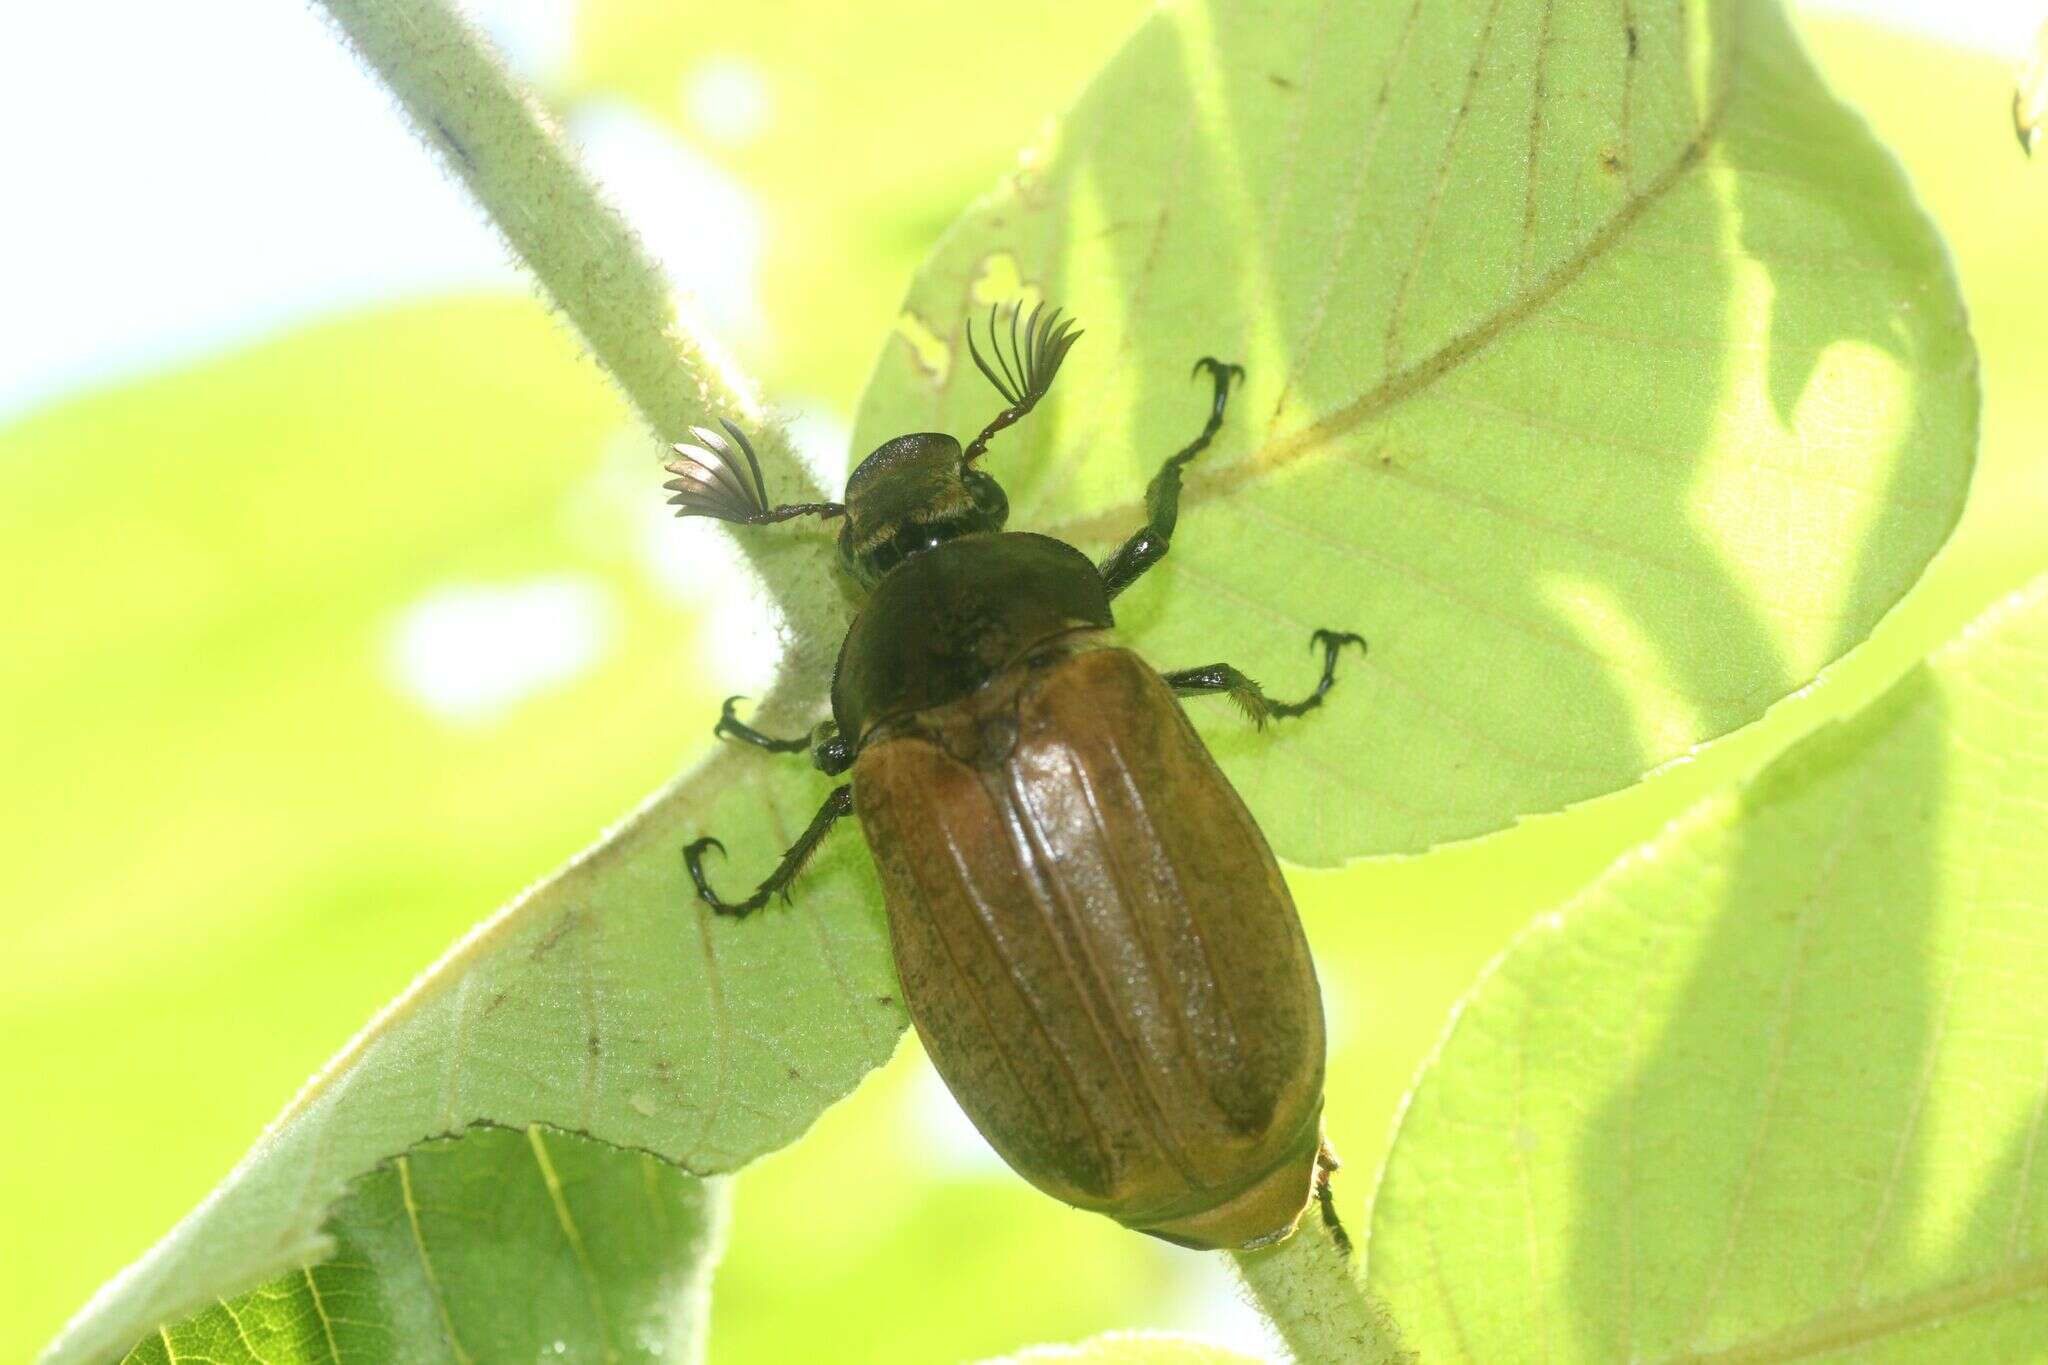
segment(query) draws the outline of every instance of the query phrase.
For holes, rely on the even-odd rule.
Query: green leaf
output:
[[[758,203],[770,230],[761,235],[759,283],[772,346],[734,337],[737,352],[771,394],[829,397],[843,415],[866,376],[878,324],[900,300],[904,281],[962,205],[994,181],[1014,153],[1076,90],[1133,27],[1141,7],[1130,0],[1070,6],[1003,28],[999,95],[964,99],[959,81],[937,75],[984,59],[993,21],[985,7],[904,2],[854,9],[837,0],[779,0],[774,6],[687,6],[662,0],[583,0],[575,6],[576,45],[561,95],[572,110],[586,100],[609,106],[622,99],[672,131],[692,153],[730,173]],[[887,99],[874,98],[878,71],[919,72],[889,83]],[[745,125],[739,134],[717,120],[736,111]]]
[[[427,1138],[484,1122],[517,1127],[538,1123],[654,1154],[691,1173],[723,1172],[792,1139],[894,1047],[903,1020],[864,855],[848,840],[822,856],[795,908],[738,922],[713,916],[693,899],[677,853],[683,841],[707,829],[721,830],[741,867],[767,866],[809,813],[801,783],[779,777],[753,754],[721,753],[647,805],[589,854],[485,922],[371,1024],[298,1097],[216,1192],[74,1320],[48,1354],[51,1361],[99,1359],[222,1292],[331,1255],[322,1216],[350,1179]]]
[[[268,825],[323,819],[338,790],[370,810],[362,847],[429,837],[416,826],[387,834],[376,800],[407,801],[360,777],[385,744],[448,744],[376,674],[376,631],[445,572],[452,545],[524,527],[512,565],[570,559],[558,529],[566,506],[607,542],[632,534],[640,522],[592,512],[590,482],[619,411],[560,413],[533,352],[570,364],[569,347],[529,303],[491,300],[429,307],[314,328],[273,346],[152,382],[130,402],[98,401],[46,414],[9,433],[7,469],[27,544],[68,541],[84,586],[29,604],[30,692],[70,685],[117,734],[137,705],[118,651],[69,659],[62,643],[90,611],[169,633],[206,621],[204,637],[283,651],[249,674],[226,647],[207,655],[192,729],[209,735],[224,706],[264,707],[332,683],[334,734],[305,735],[305,714],[220,759],[232,781],[167,762],[164,780],[191,803],[162,816],[214,860],[201,869],[142,843],[132,856],[25,849],[28,864],[70,857],[75,889],[118,904],[163,893],[126,864],[131,857],[233,905],[266,862]],[[710,829],[731,849],[718,874],[740,882],[770,865],[832,785],[798,759],[726,750],[650,800],[591,851],[474,929],[313,1079],[209,1198],[85,1308],[49,1350],[52,1361],[103,1360],[214,1301],[326,1259],[335,1245],[326,1215],[355,1179],[423,1142],[487,1123],[522,1129],[534,1124],[655,1155],[694,1175],[721,1173],[792,1139],[893,1049],[904,1022],[869,864],[855,837],[833,841],[792,906],[739,923],[704,913],[681,866],[680,846]],[[716,706],[673,672],[672,653],[622,654],[640,674],[618,703],[636,726],[541,735],[520,752],[505,804],[427,803],[420,817],[444,860],[572,789],[592,744],[674,751],[681,733],[700,744]],[[95,750],[54,731],[25,737],[20,759],[59,775]],[[387,932],[376,898],[353,883],[335,937]],[[198,917],[149,932],[232,936],[251,927],[197,894]],[[635,445],[629,508],[660,502],[652,451]],[[136,451],[177,451],[176,477],[137,477]],[[253,606],[219,589],[245,571],[266,586]],[[405,492],[466,516],[414,519]],[[281,543],[261,570],[236,563],[269,536]],[[422,451],[414,425],[439,422],[449,445]],[[168,679],[141,712],[174,715]],[[229,423],[261,440],[210,442]],[[70,578],[63,553],[51,554],[52,583]]]
[[[562,1359],[628,1362],[689,1362],[703,1359],[709,1280],[722,1209],[718,1188],[654,1158],[565,1134],[482,1128],[455,1139],[432,1141],[356,1179],[329,1218],[334,1254],[147,1338],[126,1357],[129,1364],[326,1365]]]
[[[1858,717],[1805,739],[1746,788],[1707,800],[1516,942],[1469,997],[1412,1096],[1374,1203],[1370,1279],[1427,1360],[1678,1361],[1978,1361],[2036,1359],[2048,1332],[2048,1187],[2038,1161],[2048,1082],[2048,839],[2048,575],[1996,607]]]
[[[1041,1346],[983,1363],[987,1365],[1260,1365],[1260,1358],[1176,1335],[1148,1333],[1111,1333],[1071,1346]]]
[[[1975,360],[1944,253],[1890,158],[1824,90],[1770,3],[1563,6],[1542,0],[1337,6],[1270,2],[1169,5],[1149,21],[1011,181],[958,224],[917,278],[863,403],[857,449],[904,430],[976,431],[1001,406],[965,355],[962,326],[997,302],[1045,297],[1071,309],[1087,329],[1048,403],[995,445],[986,465],[1010,490],[1013,527],[1050,531],[1102,554],[1141,525],[1145,482],[1205,414],[1189,362],[1212,353],[1248,367],[1222,436],[1190,478],[1172,554],[1118,604],[1125,633],[1163,669],[1227,659],[1286,697],[1312,681],[1311,630],[1356,629],[1373,642],[1318,717],[1255,736],[1220,707],[1197,707],[1198,722],[1284,856],[1310,863],[1425,848],[1610,791],[1751,719],[1857,642],[1914,581],[1959,514],[1976,442]]]

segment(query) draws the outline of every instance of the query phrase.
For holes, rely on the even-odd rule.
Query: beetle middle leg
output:
[[[1200,667],[1172,671],[1162,675],[1178,696],[1190,696],[1223,693],[1261,729],[1272,712],[1272,705],[1256,682],[1232,666],[1219,663]]]
[[[1363,653],[1368,643],[1358,634],[1319,629],[1311,635],[1311,649],[1321,647],[1324,656],[1321,675],[1314,689],[1299,702],[1277,702],[1266,697],[1257,683],[1232,666],[1222,663],[1170,672],[1162,675],[1179,696],[1225,693],[1260,727],[1270,718],[1296,718],[1319,707],[1334,684],[1337,658],[1344,645],[1356,645]]]
[[[1213,378],[1214,388],[1210,415],[1198,436],[1178,453],[1166,460],[1146,489],[1147,523],[1098,567],[1113,599],[1167,553],[1177,521],[1182,484],[1181,469],[1208,447],[1222,426],[1231,384],[1244,378],[1244,368],[1205,356],[1193,367],[1196,375],[1207,369]]]
[[[838,819],[853,810],[852,786],[844,785],[835,789],[768,877],[744,901],[726,902],[709,885],[701,860],[707,848],[717,848],[722,855],[725,851],[723,843],[711,836],[700,837],[685,847],[683,857],[699,897],[717,913],[741,918],[763,907],[778,892],[788,901],[788,889]]]

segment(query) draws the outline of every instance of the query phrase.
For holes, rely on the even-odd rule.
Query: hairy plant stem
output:
[[[1261,1311],[1272,1321],[1299,1365],[1406,1365],[1416,1357],[1402,1349],[1391,1318],[1357,1278],[1353,1261],[1341,1252],[1312,1208],[1298,1233],[1276,1247],[1232,1255],[1236,1268]]]
[[[778,431],[760,429],[761,410],[749,384],[718,352],[627,224],[604,199],[538,101],[513,78],[486,42],[447,0],[319,0],[358,57],[390,88],[416,130],[478,201],[506,240],[664,445],[725,415],[752,426],[771,495],[776,501],[816,501],[823,496]],[[835,581],[830,537],[808,527],[777,527],[735,537],[773,602],[783,613],[792,652],[781,693],[798,707],[819,695],[846,618],[846,605]],[[659,476],[650,464],[648,497],[658,497]]]

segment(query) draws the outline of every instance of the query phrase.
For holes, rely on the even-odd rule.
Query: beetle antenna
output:
[[[973,321],[966,327],[969,353],[983,375],[1005,400],[1007,405],[965,449],[962,466],[971,466],[986,450],[993,437],[1028,414],[1049,390],[1069,350],[1083,333],[1075,329],[1075,319],[1063,318],[1058,307],[1048,313],[1042,300],[1024,321],[1021,302],[1013,308],[1010,319],[1008,355],[1004,350],[997,328],[999,306],[992,305],[987,327],[988,341],[995,365],[982,355],[976,343]]]
[[[674,493],[668,501],[678,507],[678,517],[704,516],[737,524],[770,524],[812,514],[828,520],[845,512],[842,503],[812,503],[769,506],[759,459],[743,430],[729,420],[720,419],[729,437],[701,426],[690,427],[695,443],[679,443],[671,447],[676,456],[663,466],[674,477],[662,485]]]

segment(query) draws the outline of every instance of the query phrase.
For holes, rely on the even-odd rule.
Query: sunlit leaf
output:
[[[2023,149],[2030,155],[2035,152],[2048,129],[2048,22],[2044,22],[2036,36],[2031,50],[2021,66],[2015,89],[2013,104],[2014,127]]]
[[[1431,846],[1607,792],[1749,720],[1858,641],[1915,579],[1958,515],[1976,444],[1975,361],[1944,254],[1889,157],[1822,88],[1770,3],[1577,6],[1518,0],[1335,7],[1291,2],[1170,5],[1149,22],[1011,181],[954,229],[919,276],[865,398],[856,447],[911,429],[975,432],[1000,406],[962,346],[965,320],[1021,297],[1069,306],[1087,329],[1049,403],[996,445],[986,464],[1010,489],[1013,527],[1052,531],[1101,554],[1141,526],[1145,481],[1201,425],[1206,396],[1188,366],[1205,353],[1244,363],[1250,373],[1217,446],[1191,476],[1172,555],[1118,604],[1125,631],[1160,667],[1237,663],[1283,698],[1311,681],[1310,631],[1329,625],[1369,636],[1371,658],[1347,663],[1331,705],[1314,718],[1253,736],[1222,707],[1198,706],[1200,722],[1283,855],[1313,863]]]
[[[424,1139],[483,1122],[514,1126],[538,1123],[653,1153],[692,1173],[722,1172],[793,1138],[894,1046],[903,1020],[867,868],[847,841],[823,856],[799,903],[740,922],[715,917],[693,900],[677,852],[684,840],[708,828],[723,831],[743,866],[766,865],[808,814],[802,779],[783,780],[751,754],[721,754],[645,807],[600,846],[478,928],[386,1011],[305,1089],[216,1193],[82,1313],[51,1352],[51,1360],[89,1360],[195,1308],[197,1299],[329,1256],[323,1212],[351,1178]]]
[[[1745,788],[1708,800],[1515,943],[1471,996],[1413,1094],[1374,1205],[1370,1275],[1427,1361],[2013,1361],[2037,1359],[2048,1334],[2048,1189],[2037,1160],[2048,1088],[2048,675],[2048,576],[1995,608],[1856,719],[1814,734]]]
[[[482,532],[527,541],[497,563],[575,562],[559,526],[580,514],[601,539],[639,534],[639,519],[590,507],[620,413],[557,413],[546,390],[506,394],[508,355],[472,341],[506,331],[549,338],[530,304],[493,302],[334,325],[152,385],[146,397],[49,414],[9,433],[21,533],[130,566],[125,574],[94,563],[69,593],[26,604],[31,689],[69,685],[118,731],[133,696],[207,734],[227,706],[281,706],[306,688],[336,704],[242,736],[248,765],[164,775],[190,806],[161,817],[195,842],[162,854],[158,880],[136,885],[146,848],[84,859],[69,894],[110,883],[133,897],[191,895],[192,918],[157,917],[135,932],[225,934],[248,922],[190,887],[237,897],[268,856],[264,830],[316,818],[344,795],[366,812],[355,836],[367,853],[380,837],[434,840],[443,860],[558,801],[593,744],[673,752],[680,732],[703,735],[716,709],[694,684],[677,682],[675,654],[622,649],[613,713],[562,732],[537,724],[502,787],[466,803],[422,793],[422,827],[386,836],[378,799],[394,800],[364,767],[393,742],[459,748],[381,678],[377,631],[397,608],[435,584],[451,545]],[[471,932],[301,1092],[215,1193],[81,1312],[51,1351],[53,1360],[100,1360],[222,1297],[325,1260],[335,1244],[326,1213],[354,1180],[421,1142],[481,1124],[547,1127],[652,1154],[691,1174],[722,1172],[792,1139],[895,1046],[903,1020],[867,861],[852,837],[827,850],[795,900],[742,923],[710,917],[693,896],[678,853],[688,838],[713,829],[731,850],[719,873],[742,881],[770,863],[831,786],[801,759],[726,751],[624,820],[597,848]],[[66,656],[66,637],[98,638],[83,611],[175,633],[203,619],[220,639],[251,638],[276,651],[266,666],[238,672],[227,650],[195,681],[137,677],[117,668],[136,630],[105,641],[98,659]],[[406,430],[409,366],[435,377],[425,390],[461,417],[443,448],[420,452]],[[23,737],[22,762],[77,763],[81,742],[55,732]],[[557,473],[547,482],[492,474],[536,439]],[[335,939],[382,931],[375,897],[354,891]],[[651,447],[637,485],[664,536],[694,532],[663,519]],[[370,475],[387,459],[400,464],[399,490],[442,509],[430,518]],[[25,850],[15,876],[63,855],[63,848]],[[45,651],[80,674],[66,683]],[[209,437],[232,420],[238,440]],[[630,561],[616,591],[632,592]]]
[[[712,1251],[718,1238],[719,1189],[653,1157],[538,1128],[525,1132],[480,1128],[461,1138],[430,1142],[354,1180],[329,1219],[334,1254],[147,1338],[127,1357],[128,1365],[328,1365],[565,1359],[681,1363],[702,1360]]]

